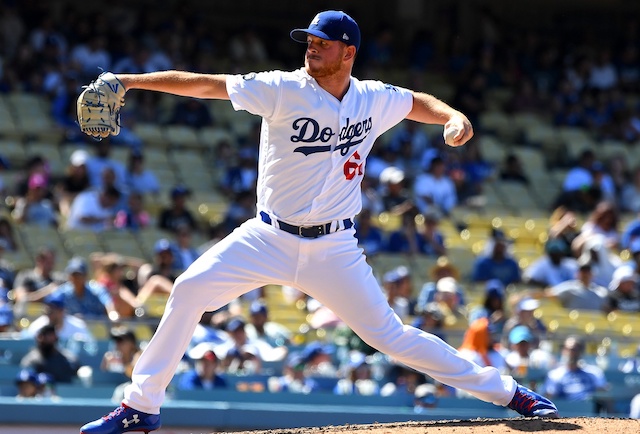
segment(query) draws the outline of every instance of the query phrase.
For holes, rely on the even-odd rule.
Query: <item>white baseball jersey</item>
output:
[[[259,210],[268,212],[280,220],[297,225],[314,225],[353,217],[361,211],[360,185],[365,169],[365,161],[377,137],[404,119],[412,109],[413,97],[409,90],[375,81],[351,78],[349,89],[341,102],[319,85],[303,68],[290,72],[274,71],[231,76],[227,81],[227,88],[233,107],[237,110],[243,109],[263,118],[257,191]]]

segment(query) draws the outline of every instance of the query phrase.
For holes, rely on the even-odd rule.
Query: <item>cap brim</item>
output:
[[[295,29],[290,32],[290,36],[294,41],[302,43],[307,43],[307,33],[317,37],[328,40],[334,40],[326,34],[316,29],[310,29]]]

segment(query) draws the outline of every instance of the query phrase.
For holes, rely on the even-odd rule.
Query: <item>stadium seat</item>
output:
[[[0,140],[0,155],[7,159],[10,164],[12,169],[19,169],[26,162],[27,156],[24,144],[20,140],[13,138],[15,139],[4,139]],[[0,134],[6,136],[2,129],[2,121],[0,121]]]
[[[165,136],[169,143],[173,146],[191,148],[201,148],[201,143],[196,132],[195,128],[182,125],[169,125],[165,127]]]
[[[159,126],[155,124],[141,123],[137,123],[133,128],[133,133],[137,136],[149,147],[161,147],[163,148],[169,146],[169,142],[165,136],[163,130]]]
[[[62,174],[67,164],[67,160],[63,160],[58,145],[50,142],[44,142],[35,141],[27,143],[27,156],[34,156],[38,155],[43,157],[46,159],[53,174]]]

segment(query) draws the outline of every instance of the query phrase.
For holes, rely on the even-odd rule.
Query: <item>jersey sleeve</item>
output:
[[[242,75],[232,75],[228,76],[226,84],[228,93],[232,104],[235,110],[245,110],[250,113],[256,115],[266,118],[272,117],[276,111],[279,100],[280,93],[281,75],[278,71],[269,71],[271,72],[250,73]]]
[[[379,124],[381,128],[380,134],[390,129],[404,119],[413,108],[413,93],[408,89],[380,82],[374,82],[378,99],[377,104],[380,110],[380,114]]]

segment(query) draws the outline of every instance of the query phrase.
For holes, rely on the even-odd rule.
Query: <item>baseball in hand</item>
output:
[[[444,140],[446,144],[450,146],[454,146],[454,139],[458,134],[460,130],[455,126],[451,126],[449,127],[445,127],[443,134]]]

